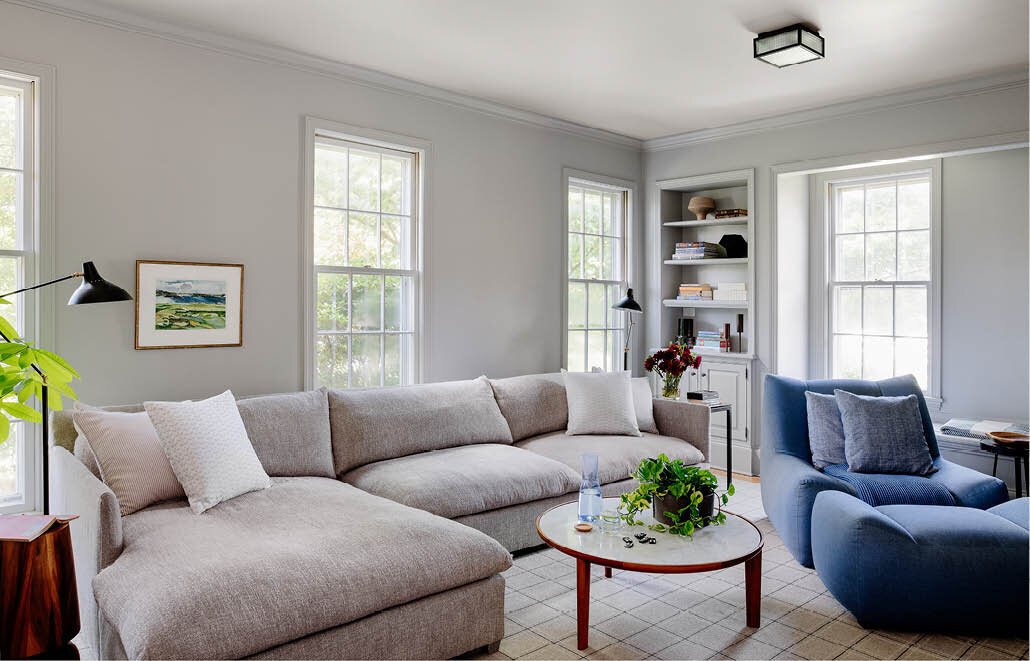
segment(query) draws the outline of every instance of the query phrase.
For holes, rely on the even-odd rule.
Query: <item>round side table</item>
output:
[[[980,449],[994,454],[992,475],[996,477],[999,456],[1012,457],[1015,477],[1016,498],[1022,497],[1022,483],[1025,478],[1030,491],[1030,460],[1030,447],[1024,443],[1014,443],[1008,444],[998,443],[990,438],[980,442]]]

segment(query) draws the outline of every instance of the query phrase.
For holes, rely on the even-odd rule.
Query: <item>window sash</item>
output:
[[[622,369],[621,359],[628,322],[627,314],[612,311],[608,293],[614,287],[621,293],[627,286],[626,272],[628,267],[628,221],[630,189],[618,186],[611,186],[574,177],[567,177],[563,200],[566,230],[563,240],[564,288],[563,295],[565,303],[562,361],[567,369],[588,371],[594,366],[589,364],[591,352],[590,338],[600,333],[602,338],[602,366],[605,370]],[[601,278],[592,278],[570,275],[569,237],[579,237],[581,247],[580,256],[583,274],[586,268],[586,250],[585,241],[587,237],[600,239],[603,252],[605,240],[617,242],[618,251],[612,253],[612,278],[604,277],[604,255],[601,256]],[[606,300],[603,326],[590,326],[589,301],[585,301],[583,313],[583,327],[573,328],[571,322],[569,292],[571,285],[584,284],[584,297],[589,299],[589,286],[602,286]],[[602,209],[598,232],[587,231],[585,197],[588,192],[600,194],[602,198]],[[573,228],[570,205],[571,189],[580,189],[582,193],[580,207],[582,219],[579,228]],[[613,195],[611,232],[606,231],[603,206],[605,194]],[[582,361],[581,365],[573,365],[571,353],[575,345],[569,340],[575,336],[582,336],[582,353],[577,351],[576,362]],[[614,322],[620,315],[622,320]]]
[[[400,338],[400,386],[419,381],[419,349],[421,302],[420,240],[419,215],[420,208],[419,191],[419,152],[398,150],[354,140],[323,136],[315,133],[312,154],[316,160],[319,147],[329,147],[338,150],[380,153],[380,162],[376,209],[355,208],[351,205],[349,156],[347,181],[344,185],[344,206],[316,204],[317,169],[315,161],[311,162],[312,174],[312,212],[308,219],[312,226],[313,258],[317,256],[316,213],[321,210],[377,216],[376,248],[377,260],[381,265],[383,259],[382,218],[397,218],[409,221],[407,249],[406,260],[409,268],[389,268],[380,266],[313,264],[312,317],[313,344],[311,372],[314,385],[320,385],[319,353],[321,338],[343,339],[346,343],[347,359],[345,367],[347,374],[346,388],[355,386],[354,356],[351,352],[353,338],[379,336],[379,383],[370,385],[386,386],[387,370],[387,338]],[[378,276],[384,279],[380,288],[379,329],[357,329],[353,328],[353,308],[351,298],[354,286],[353,279],[347,282],[348,329],[320,329],[317,303],[319,277],[322,273],[356,276]],[[383,211],[382,155],[401,157],[408,162],[407,184],[401,192],[402,213]],[[387,315],[385,277],[399,277],[411,298],[400,313],[409,320],[410,328],[385,329]],[[349,262],[349,220],[345,226],[345,257]],[[406,278],[411,285],[406,288],[402,281]],[[344,387],[341,383],[332,387]]]
[[[838,375],[837,338],[846,337],[859,338],[860,349],[858,363],[865,379],[865,338],[890,339],[892,344],[891,375],[897,374],[898,365],[897,340],[920,340],[926,342],[926,368],[924,388],[927,393],[935,393],[938,387],[931,362],[935,353],[936,334],[933,299],[935,295],[934,245],[936,240],[935,205],[936,181],[932,171],[921,171],[912,173],[867,177],[830,184],[827,220],[827,329],[828,333],[827,362],[830,378]],[[837,238],[851,236],[871,236],[894,234],[894,279],[855,279],[837,278]],[[868,208],[865,196],[863,196],[863,231],[838,231],[838,217],[842,211],[842,191],[857,189],[867,191],[869,187],[891,182],[895,188],[894,229],[866,229]],[[899,279],[898,244],[902,234],[924,231],[927,236],[930,279]],[[897,192],[899,186],[915,181],[928,182],[929,210],[926,228],[900,228],[899,223],[899,204]],[[906,287],[926,289],[926,320],[925,335],[898,334],[897,289]],[[875,332],[867,330],[865,324],[865,296],[867,287],[891,288],[891,332]],[[837,291],[851,288],[861,291],[861,304],[859,310],[861,332],[838,330]],[[869,254],[867,238],[863,243],[863,276],[868,275]]]
[[[35,280],[36,259],[35,246],[36,210],[35,204],[38,182],[35,175],[37,154],[35,120],[36,86],[34,82],[0,75],[0,87],[6,92],[14,92],[19,101],[19,122],[16,135],[14,167],[0,167],[0,173],[10,173],[20,177],[20,188],[17,192],[16,207],[15,248],[0,249],[0,260],[15,259],[15,290]],[[38,493],[38,467],[41,454],[41,434],[38,426],[12,420],[10,437],[4,445],[10,444],[14,450],[15,474],[15,493],[0,495],[0,514],[28,511],[36,508]],[[26,337],[35,337],[35,295],[24,294],[13,297],[11,306],[19,333]]]

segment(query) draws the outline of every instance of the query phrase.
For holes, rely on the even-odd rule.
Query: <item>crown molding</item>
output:
[[[692,145],[805,125],[934,102],[1019,88],[1029,86],[1026,68],[1001,74],[973,78],[951,83],[887,94],[850,102],[845,102],[748,121],[715,128],[692,131],[642,141],[644,152],[653,152],[667,150]]]
[[[894,109],[1029,86],[1026,68],[995,75],[978,77],[945,84],[885,94],[864,99],[801,110],[720,127],[690,131],[657,138],[643,140],[428,85],[393,75],[298,52],[293,50],[183,27],[134,15],[111,8],[92,4],[84,12],[81,0],[0,0],[7,3],[101,26],[156,38],[225,55],[302,71],[385,92],[413,96],[458,108],[635,151],[654,152]]]
[[[90,4],[87,12],[79,8],[83,3],[72,0],[0,0],[7,3],[105,27],[161,39],[226,55],[303,71],[386,92],[415,96],[432,101],[539,128],[543,128],[635,151],[641,151],[642,143],[639,139],[432,86],[389,74],[250,40],[239,39],[204,31],[194,30],[137,16],[111,8]]]

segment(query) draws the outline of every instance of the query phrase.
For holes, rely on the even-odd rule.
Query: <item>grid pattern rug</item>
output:
[[[576,650],[576,623],[575,560],[551,548],[520,554],[506,573],[505,636],[497,653],[475,657],[495,659],[632,659],[1010,659],[1027,658],[1027,639],[977,638],[935,633],[866,630],[829,594],[815,571],[800,566],[786,549],[762,510],[759,484],[735,479],[736,494],[727,508],[750,518],[764,533],[761,628],[745,627],[744,565],[709,573],[665,575],[615,571],[612,579],[604,579],[602,567],[593,566],[590,612],[589,648]]]

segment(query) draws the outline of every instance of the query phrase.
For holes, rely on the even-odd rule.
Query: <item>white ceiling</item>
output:
[[[1021,0],[253,0],[55,0],[59,4],[86,12],[96,8],[257,42],[370,69],[530,111],[642,139],[719,126],[977,76],[1026,69],[1028,61],[1028,3]],[[752,58],[752,39],[756,33],[796,22],[808,22],[826,38],[826,59],[780,70]]]

